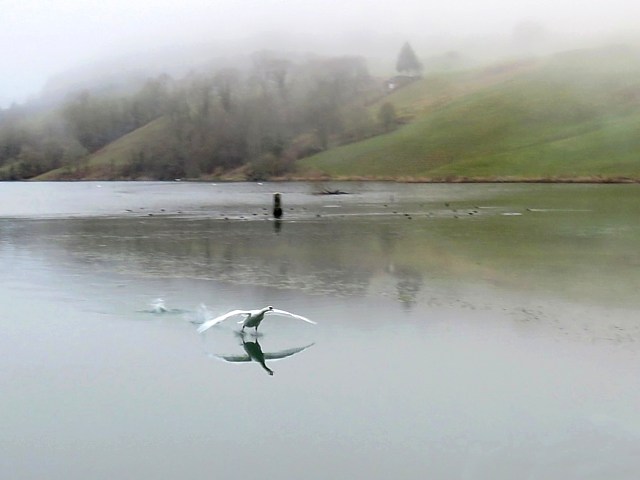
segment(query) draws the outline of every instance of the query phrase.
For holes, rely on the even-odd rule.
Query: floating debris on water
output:
[[[338,189],[332,190],[327,189],[323,189],[322,191],[313,193],[316,195],[348,195],[349,193]]]

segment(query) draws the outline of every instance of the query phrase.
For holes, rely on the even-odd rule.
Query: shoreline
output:
[[[477,178],[469,177],[442,178],[416,177],[379,177],[357,176],[347,176],[343,177],[286,177],[269,179],[264,181],[294,181],[317,182],[351,182],[355,181],[374,182],[411,183],[458,184],[466,183],[470,184],[487,183],[495,183],[500,184],[504,183],[553,184],[640,184],[640,178],[624,177],[608,177],[604,178],[590,177],[557,178],[549,177],[536,177],[528,178],[506,177],[481,177]],[[247,181],[245,180],[230,180],[220,179],[217,181]]]
[[[349,176],[295,175],[278,176],[257,180],[250,180],[241,176],[234,175],[226,176],[207,176],[195,178],[177,178],[173,180],[163,180],[146,177],[133,179],[129,178],[103,178],[90,176],[74,178],[50,178],[40,179],[36,178],[23,180],[6,180],[6,182],[81,182],[85,181],[116,182],[160,181],[207,182],[221,182],[234,183],[245,182],[249,183],[266,182],[311,182],[315,183],[328,182],[382,182],[397,183],[476,184],[485,183],[504,184],[508,183],[513,184],[521,183],[532,184],[640,184],[640,178],[624,176],[605,177],[595,176],[560,177],[523,177],[501,176],[479,177],[449,177],[443,178],[400,176],[369,176],[363,175]]]

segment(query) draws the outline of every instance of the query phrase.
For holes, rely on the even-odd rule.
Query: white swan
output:
[[[299,319],[312,324],[316,324],[317,323],[305,317],[282,310],[274,309],[271,305],[258,310],[233,310],[220,316],[207,321],[200,326],[197,331],[201,334],[213,326],[231,317],[238,315],[246,315],[245,319],[238,322],[243,324],[242,329],[244,332],[244,328],[255,328],[255,332],[267,313],[285,316],[288,316]]]

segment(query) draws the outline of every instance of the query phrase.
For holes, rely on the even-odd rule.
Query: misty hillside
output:
[[[636,153],[640,144],[640,51],[629,47],[571,51],[542,58],[503,62],[467,71],[428,72],[420,79],[409,78],[405,85],[390,91],[385,77],[373,76],[364,57],[286,56],[270,52],[254,53],[237,68],[205,69],[176,79],[166,74],[144,80],[138,87],[111,95],[86,90],[68,99],[59,109],[35,115],[25,111],[5,110],[0,118],[0,177],[7,179],[142,179],[207,178],[232,179],[305,178],[356,178],[447,181],[476,180],[571,180],[613,181],[640,178],[640,163]]]
[[[564,53],[526,65],[515,65],[511,75],[507,64],[503,66],[504,80],[466,94],[456,90],[461,80],[451,80],[449,94],[430,106],[426,105],[412,123],[387,134],[318,154],[301,162],[301,173],[318,176],[450,180],[481,179],[543,180],[564,179],[640,179],[640,53],[635,49],[617,47]],[[408,109],[424,100],[429,78],[387,98],[400,109]],[[466,83],[482,82],[483,71],[471,73]]]
[[[39,93],[33,92],[28,103],[38,106],[48,106],[61,103],[70,94],[85,89],[93,92],[132,93],[143,85],[148,78],[164,74],[179,79],[190,73],[199,73],[226,68],[247,69],[252,63],[251,57],[254,52],[265,50],[273,51],[286,58],[301,59],[310,55],[332,56],[351,55],[365,57],[372,75],[387,75],[393,68],[398,48],[405,40],[404,34],[367,30],[367,31],[343,33],[331,36],[310,33],[282,32],[251,33],[238,39],[214,40],[208,39],[201,42],[165,45],[161,43],[149,48],[143,48],[135,43],[120,53],[104,56],[98,56],[90,62],[82,62],[73,67],[59,72],[49,77]],[[459,67],[486,63],[495,59],[513,55],[548,53],[568,48],[567,42],[548,33],[534,42],[523,42],[517,26],[510,35],[492,37],[468,38],[455,36],[433,37],[412,42],[428,71],[439,70],[453,66]]]

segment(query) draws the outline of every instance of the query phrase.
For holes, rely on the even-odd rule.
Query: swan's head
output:
[[[272,311],[273,309],[273,307],[272,306],[268,306],[265,308],[269,311]]]

